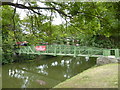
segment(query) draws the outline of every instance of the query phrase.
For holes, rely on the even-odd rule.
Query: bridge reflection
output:
[[[94,65],[95,63],[95,58],[94,61],[91,57],[92,60],[87,61],[83,58],[77,57],[79,58],[65,57],[55,57],[48,60],[41,60],[36,62],[28,63],[24,63],[8,66],[10,67],[6,68],[8,69],[3,71],[3,87],[8,87],[10,84],[10,82],[14,85],[12,87],[12,85],[10,86],[11,88],[16,87],[25,88],[29,87],[30,88],[32,87],[33,89],[35,85],[35,89],[36,87],[43,88],[48,88],[52,87],[61,82],[67,79],[72,77],[73,76]],[[8,80],[10,80],[6,82],[6,79]],[[17,80],[17,84],[16,82]],[[4,70],[4,67],[3,68]]]

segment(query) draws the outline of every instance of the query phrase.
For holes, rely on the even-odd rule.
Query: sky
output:
[[[61,24],[66,21],[60,17],[60,15],[57,13],[57,15],[56,15],[57,17],[53,19],[52,24],[57,25]],[[17,12],[20,15],[20,19],[23,20],[26,17],[26,13],[28,10],[20,9],[18,8],[16,9]],[[38,3],[38,5],[40,5],[41,7],[47,7],[43,3]],[[50,13],[43,10],[42,11],[44,14],[50,15]],[[17,0],[12,1],[15,3],[17,2]],[[22,4],[22,2],[18,2]],[[19,1],[19,0],[18,0]]]

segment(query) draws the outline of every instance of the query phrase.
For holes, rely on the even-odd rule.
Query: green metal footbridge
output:
[[[16,53],[22,54],[20,53],[31,54],[46,55],[51,55],[55,56],[59,55],[68,56],[74,56],[72,57],[82,56],[87,57],[85,56],[91,57],[95,57],[106,56],[110,56],[118,58],[120,57],[120,49],[108,49],[102,48],[90,47],[82,46],[66,45],[38,45],[36,46],[21,46],[19,50],[18,48],[16,51]]]

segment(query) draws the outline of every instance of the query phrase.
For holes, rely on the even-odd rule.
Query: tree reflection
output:
[[[55,58],[51,58],[48,60],[40,60],[40,62],[23,63],[19,64],[15,64],[8,67],[4,67],[2,68],[7,70],[2,73],[6,76],[3,77],[6,78],[9,80],[7,84],[9,85],[7,86],[4,83],[3,87],[8,87],[9,87],[11,80],[13,84],[17,86],[15,87],[26,88],[32,88],[36,87],[41,88],[48,88],[52,87],[61,82],[67,79],[67,78],[71,78],[73,76],[77,74],[94,65],[95,64],[95,60],[90,60],[86,61],[84,57],[79,57],[75,58],[69,57],[53,57]],[[19,81],[18,84],[19,85],[16,85],[15,81]],[[4,78],[3,80],[3,82],[6,82]]]

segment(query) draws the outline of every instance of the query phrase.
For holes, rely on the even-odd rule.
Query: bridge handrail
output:
[[[91,56],[96,55],[111,56],[119,57],[120,55],[120,50],[118,49],[108,49],[93,47],[80,46],[70,45],[39,45],[42,46],[46,46],[46,51],[36,51],[35,46],[31,45],[33,46],[23,46],[18,50],[17,51],[17,52],[22,53],[33,54],[31,53],[36,54],[53,54],[55,56],[59,54],[60,56],[60,54],[63,55],[63,54],[66,55],[73,55],[75,57],[81,55],[86,55]]]

